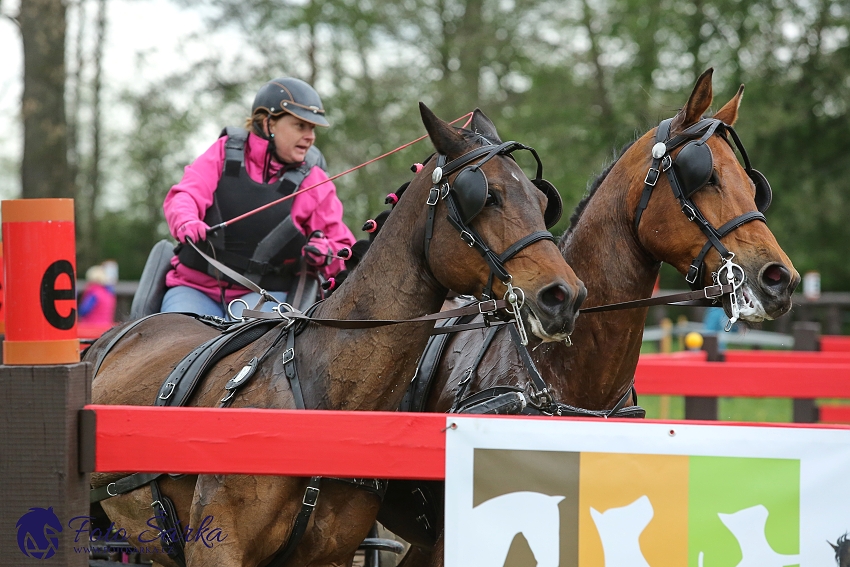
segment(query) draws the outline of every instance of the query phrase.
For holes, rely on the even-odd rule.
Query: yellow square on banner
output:
[[[618,557],[630,562],[633,567],[680,567],[688,562],[688,474],[689,460],[688,456],[582,452],[580,459],[579,520],[579,564],[583,567],[602,567],[618,563]],[[642,556],[646,562],[633,564],[635,558]]]

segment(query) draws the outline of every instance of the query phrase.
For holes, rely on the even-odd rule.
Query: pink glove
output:
[[[333,254],[329,240],[323,236],[312,236],[302,250],[308,264],[315,266],[323,266],[331,263]]]
[[[176,238],[182,243],[186,243],[186,238],[191,238],[193,242],[198,242],[206,239],[208,229],[210,228],[206,223],[200,220],[192,220],[181,225],[177,230]]]

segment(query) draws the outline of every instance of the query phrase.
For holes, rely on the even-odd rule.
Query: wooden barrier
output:
[[[311,410],[273,410],[234,408],[154,408],[150,407],[88,405],[83,410],[81,435],[84,445],[95,449],[95,454],[83,452],[81,466],[85,471],[112,472],[123,471],[222,474],[268,474],[302,476],[320,475],[325,476],[439,480],[445,478],[445,436],[450,416],[446,414],[386,412]],[[580,418],[516,416],[470,416],[501,420],[587,420]],[[811,424],[770,424],[777,427],[825,427]],[[618,421],[637,425],[659,421],[622,419]],[[726,422],[716,426],[754,425]],[[846,429],[850,426],[834,425],[827,428]]]
[[[78,472],[78,413],[90,399],[90,364],[78,363],[58,366],[0,366],[0,417],[0,527],[0,567],[18,567],[38,564],[37,557],[29,558],[20,551],[16,535],[16,524],[32,508],[52,509],[56,517],[65,519],[89,514],[89,475]],[[59,537],[53,556],[45,558],[44,565],[83,567],[88,565],[88,557],[73,550],[73,538]]]
[[[846,352],[850,353],[850,336],[829,335],[827,336],[822,336],[820,342],[820,350],[826,352]]]
[[[299,410],[176,408],[89,405],[81,413],[81,469],[85,472],[156,472],[187,473],[320,475],[348,477],[442,479],[445,473],[444,466],[446,415],[420,413]]]
[[[636,373],[636,386],[639,393],[666,396],[674,395],[685,396],[686,419],[716,420],[718,397],[785,397],[794,399],[794,421],[798,423],[826,422],[831,423],[850,423],[850,406],[830,404],[816,405],[816,398],[850,398],[850,337],[836,336],[820,336],[818,323],[802,322],[795,325],[795,345],[801,350],[789,351],[742,351],[728,350],[719,353],[713,337],[707,337],[702,352],[681,352],[668,355],[646,354],[641,356]]]

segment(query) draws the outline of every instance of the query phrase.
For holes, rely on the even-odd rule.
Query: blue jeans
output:
[[[186,312],[227,318],[221,303],[214,300],[204,293],[191,287],[183,286],[177,286],[168,289],[164,295],[160,312]],[[253,309],[261,297],[252,291],[239,298],[247,303],[248,308]],[[241,302],[236,302],[232,309],[234,316],[239,317],[245,307]],[[270,292],[278,301],[283,302],[287,296],[286,292]],[[267,302],[261,307],[262,311],[270,312],[276,303]]]

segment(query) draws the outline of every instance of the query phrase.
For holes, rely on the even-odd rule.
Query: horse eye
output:
[[[707,184],[717,186],[719,185],[719,178],[718,178],[716,170],[713,170],[709,180]]]
[[[488,191],[487,197],[485,201],[485,206],[493,206],[498,204],[498,199],[496,195],[491,191]]]

